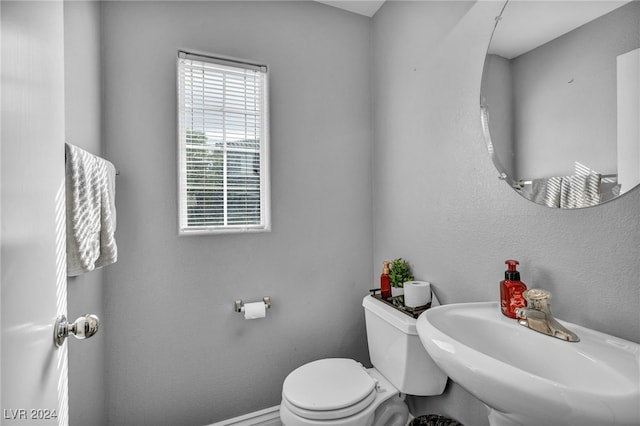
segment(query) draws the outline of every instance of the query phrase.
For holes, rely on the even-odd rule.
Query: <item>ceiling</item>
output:
[[[629,2],[629,0],[571,1],[547,1],[511,0],[505,8],[492,40],[489,53],[494,53],[508,59],[516,57],[575,29]]]
[[[497,35],[491,42],[490,53],[494,53],[509,59],[516,57],[579,27],[633,0],[560,0],[556,1],[530,0],[510,0],[502,15]],[[321,3],[372,18],[386,0],[314,0]],[[505,37],[498,37],[499,33],[509,34]]]
[[[315,0],[321,3],[342,9],[355,13],[369,17],[372,17],[383,4],[385,0],[319,0]]]
[[[552,40],[601,16],[632,0],[573,0],[565,1],[515,0],[510,0],[502,16],[499,27],[499,31],[510,35],[506,37],[497,37],[492,40],[491,47],[491,52],[510,59]],[[314,0],[324,4],[369,17],[373,17],[386,0]]]

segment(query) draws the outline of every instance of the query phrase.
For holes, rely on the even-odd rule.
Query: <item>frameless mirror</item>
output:
[[[488,149],[501,178],[528,200],[551,207],[566,208],[582,208],[603,203],[629,191],[640,183],[640,1],[606,1],[578,0],[562,1],[508,0],[498,18],[485,60],[481,94],[481,117]]]

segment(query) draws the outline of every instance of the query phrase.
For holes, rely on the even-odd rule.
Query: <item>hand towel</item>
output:
[[[601,193],[600,189],[601,179],[601,175],[596,173],[590,173],[588,174],[583,174],[535,180],[532,183],[534,196],[534,200],[543,204],[549,207],[572,208],[578,208],[596,205],[601,201]]]
[[[560,202],[560,208],[578,208],[596,205],[600,202],[601,194],[600,188],[601,180],[601,175],[596,173],[591,173],[587,174],[582,174],[562,178]]]
[[[117,247],[115,239],[116,223],[115,194],[115,182],[116,170],[113,164],[70,144],[65,144],[66,213],[67,237],[67,276],[74,276],[117,262]]]
[[[563,177],[553,177],[546,179],[544,201],[544,205],[551,207],[560,207],[560,203],[561,193],[562,189]]]

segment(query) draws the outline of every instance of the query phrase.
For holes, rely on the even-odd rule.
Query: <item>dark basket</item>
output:
[[[443,416],[431,414],[430,415],[426,415],[415,418],[410,424],[410,426],[464,426],[460,422]]]

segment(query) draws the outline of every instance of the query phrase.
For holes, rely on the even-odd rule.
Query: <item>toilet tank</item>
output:
[[[438,395],[443,392],[447,381],[447,377],[434,362],[422,344],[417,333],[416,320],[368,294],[363,300],[368,344],[370,359],[374,367],[383,375],[402,393],[419,396]]]

